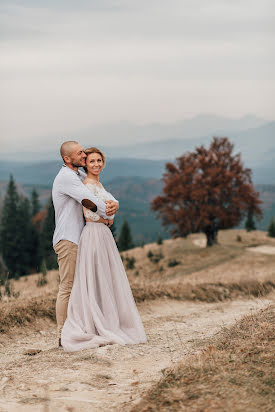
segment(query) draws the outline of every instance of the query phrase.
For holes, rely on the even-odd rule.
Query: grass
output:
[[[2,304],[0,304],[0,331],[1,333],[9,331],[11,327],[26,325],[26,324],[35,322],[37,318],[47,318],[55,321],[55,306],[56,296],[52,295],[48,295],[44,297],[36,297],[28,299],[24,301],[13,301]]]
[[[164,297],[180,300],[189,300],[193,301],[214,302],[224,301],[230,299],[234,299],[242,297],[259,297],[264,296],[271,292],[275,287],[275,282],[271,281],[259,282],[255,280],[253,281],[244,281],[237,283],[227,283],[229,284],[218,283],[214,284],[210,283],[204,283],[197,285],[179,283],[171,284],[162,284],[162,283],[151,285],[145,285],[138,287],[132,287],[132,291],[136,302],[141,302],[147,300],[152,300]]]
[[[149,390],[142,400],[130,412],[185,411],[267,411],[274,410],[275,398],[275,381],[274,377],[275,359],[274,355],[275,333],[275,309],[274,305],[256,314],[245,316],[231,328],[223,330],[210,345],[203,350],[200,354],[189,357],[173,368],[163,371],[164,377]]]
[[[219,244],[211,248],[202,248],[195,245],[194,240],[203,240],[203,234],[192,235],[185,239],[181,238],[165,240],[161,245],[155,243],[146,245],[122,253],[128,277],[136,302],[140,302],[165,297],[174,299],[210,302],[217,302],[240,297],[253,297],[266,296],[275,286],[275,256],[249,252],[245,249],[252,244],[266,244],[275,245],[275,239],[268,238],[265,232],[254,231],[249,233],[243,230],[229,230],[219,232]],[[0,303],[0,331],[6,331],[11,327],[33,322],[40,317],[55,319],[55,303],[58,287],[58,271],[48,271],[47,276],[47,283],[38,288],[38,282],[42,274],[35,274],[15,280],[11,279],[11,285],[17,297],[13,296],[7,297],[2,293],[3,297]],[[169,267],[170,261],[177,262],[177,265]],[[237,240],[238,235],[242,238],[241,242]],[[156,261],[151,257],[157,257]],[[129,261],[133,263],[129,265]]]
[[[243,281],[243,282],[227,284],[208,284],[208,283],[196,285],[185,284],[179,283],[166,285],[161,283],[152,285],[145,285],[131,288],[136,302],[141,302],[166,297],[171,299],[197,301],[209,302],[218,302],[241,297],[263,297],[275,289],[275,282],[269,281],[262,282],[254,281]],[[35,322],[39,318],[47,318],[55,321],[55,309],[56,295],[49,294],[44,297],[39,296],[21,301],[13,301],[6,303],[0,305],[0,332],[7,332],[13,327],[20,326]]]

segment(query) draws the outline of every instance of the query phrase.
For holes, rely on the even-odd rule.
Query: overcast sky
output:
[[[213,113],[230,117],[239,117],[251,113],[269,120],[274,120],[275,67],[274,62],[274,0],[65,0],[42,0],[0,1],[0,81],[1,139],[4,149],[16,147],[19,141],[27,143],[50,136],[76,132],[95,124],[109,124],[123,122],[142,124],[155,122],[172,123],[203,113]]]

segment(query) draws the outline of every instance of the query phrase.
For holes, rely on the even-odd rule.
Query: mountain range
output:
[[[263,163],[274,161],[275,152],[275,122],[265,120],[253,115],[249,115],[236,119],[213,115],[202,114],[193,118],[170,124],[163,124],[159,123],[140,125],[125,123],[98,125],[92,126],[88,129],[65,133],[61,136],[57,135],[31,138],[26,141],[18,139],[13,143],[13,147],[2,145],[0,159],[7,161],[19,161],[29,162],[59,160],[59,147],[64,140],[78,140],[85,147],[98,146],[106,152],[108,158],[132,158],[158,160],[172,160],[179,156],[186,151],[193,150],[197,145],[208,144],[213,136],[227,136],[235,145],[236,152],[240,150],[248,167],[263,166]]]

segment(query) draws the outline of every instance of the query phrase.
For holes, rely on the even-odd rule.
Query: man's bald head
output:
[[[67,141],[63,143],[60,148],[60,153],[63,160],[64,160],[64,156],[70,156],[74,150],[76,146],[76,145],[80,144],[76,141]]]
[[[87,157],[82,147],[78,142],[74,141],[68,141],[63,143],[60,149],[60,153],[62,158],[63,158],[65,165],[78,171],[78,167],[84,167],[86,163],[85,159]]]

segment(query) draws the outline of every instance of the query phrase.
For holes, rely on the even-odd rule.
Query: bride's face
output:
[[[94,175],[94,176],[98,176],[103,168],[104,167],[103,160],[100,154],[96,153],[92,153],[88,155],[86,159],[86,165],[88,173]]]

